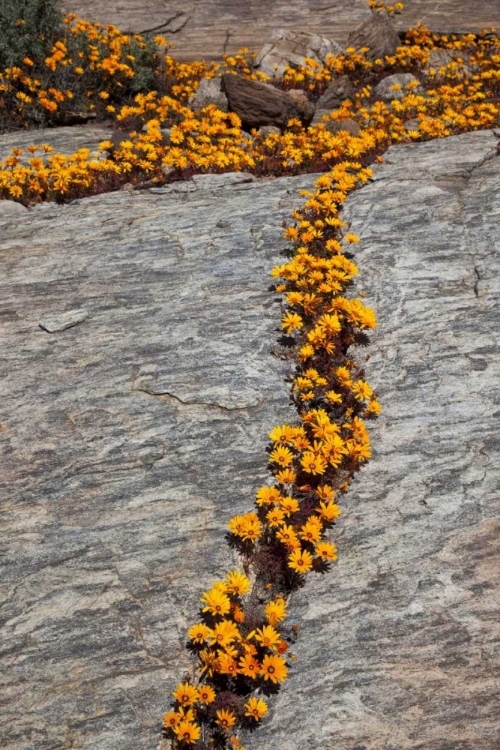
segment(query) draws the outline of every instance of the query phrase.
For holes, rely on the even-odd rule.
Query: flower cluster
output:
[[[249,577],[234,569],[221,581],[216,582],[202,597],[201,620],[190,628],[188,635],[190,649],[198,655],[201,678],[197,686],[187,681],[179,684],[173,693],[174,701],[173,709],[164,716],[164,726],[167,733],[176,743],[183,747],[210,739],[211,746],[240,746],[234,731],[242,727],[253,728],[269,710],[261,694],[270,694],[287,676],[287,666],[283,655],[288,648],[279,625],[286,616],[286,606],[283,597],[272,599],[264,606],[259,606],[252,591]]]
[[[280,425],[271,430],[268,460],[273,482],[258,489],[253,510],[228,521],[228,543],[239,551],[246,574],[234,570],[202,595],[201,620],[188,630],[189,647],[198,657],[200,683],[181,683],[174,692],[175,706],[164,718],[165,730],[176,748],[213,748],[240,747],[236,730],[250,728],[268,711],[264,697],[276,692],[287,676],[293,657],[289,650],[294,631],[285,626],[286,602],[291,593],[304,584],[307,573],[326,571],[337,558],[337,549],[327,536],[340,514],[339,499],[348,487],[354,474],[371,456],[370,442],[365,420],[376,417],[382,409],[361,368],[349,353],[350,346],[367,344],[366,331],[376,326],[375,313],[359,299],[347,293],[357,272],[350,250],[359,238],[347,232],[338,212],[348,193],[371,178],[371,171],[356,162],[345,162],[318,178],[302,209],[294,211],[294,223],[284,230],[285,237],[294,242],[294,252],[288,263],[276,267],[271,274],[278,280],[275,289],[284,296],[282,352],[295,356],[297,364],[291,389],[301,422]]]
[[[500,39],[495,33],[439,36],[420,26],[407,32],[404,41],[393,55],[371,61],[364,50],[347,49],[343,55],[329,56],[323,66],[309,58],[302,67],[286,69],[278,87],[304,89],[314,101],[335,76],[348,75],[354,86],[354,96],[313,126],[305,127],[299,120],[291,119],[282,133],[243,132],[238,116],[218,110],[214,104],[195,112],[188,104],[201,79],[230,72],[252,78],[266,78],[252,67],[252,56],[245,50],[238,55],[227,56],[223,63],[178,63],[165,50],[167,41],[160,37],[149,43],[139,36],[122,34],[114,26],[102,27],[69,17],[67,38],[55,43],[51,53],[41,64],[49,78],[39,72],[41,62],[25,58],[23,66],[6,69],[0,74],[0,109],[15,113],[19,123],[41,120],[40,109],[55,122],[60,115],[73,116],[79,108],[113,120],[124,133],[121,143],[104,142],[96,153],[82,150],[73,156],[14,153],[0,165],[0,196],[28,204],[45,200],[63,201],[118,188],[122,185],[161,184],[204,172],[249,171],[257,175],[293,175],[306,172],[326,172],[347,160],[370,164],[391,144],[442,137],[470,130],[495,127],[500,124]],[[375,84],[389,74],[409,71],[418,78],[389,102],[376,99]],[[361,130],[357,135],[342,128],[345,119],[353,120]],[[61,76],[57,86],[50,76]],[[146,90],[133,94],[134,86]]]

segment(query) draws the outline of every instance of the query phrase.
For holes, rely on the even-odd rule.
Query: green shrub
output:
[[[49,52],[54,41],[61,35],[62,19],[54,0],[0,0],[0,68],[20,65],[24,57],[28,56],[43,59]]]

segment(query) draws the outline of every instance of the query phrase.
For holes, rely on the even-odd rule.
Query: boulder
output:
[[[354,95],[354,89],[348,75],[346,75],[336,77],[330,82],[325,90],[316,103],[316,110],[332,110],[338,108],[344,100],[351,99]]]
[[[4,160],[10,155],[12,148],[19,148],[24,150],[24,155],[20,158],[24,163],[34,155],[26,151],[27,146],[47,144],[52,147],[55,153],[70,155],[82,148],[88,148],[92,152],[97,151],[100,142],[110,139],[111,129],[104,125],[91,124],[87,125],[68,126],[22,131],[17,131],[0,135],[0,161]],[[37,151],[35,155],[46,157],[42,151]],[[126,134],[122,133],[123,138],[126,139]]]
[[[291,94],[280,90],[271,85],[232,74],[225,74],[222,78],[224,91],[228,99],[230,110],[238,114],[245,129],[257,128],[263,125],[273,125],[282,129],[286,126],[287,121],[292,118],[297,118],[306,125],[310,123],[314,115],[315,108],[302,91]]]
[[[17,219],[24,221],[28,213],[28,209],[19,202],[11,200],[0,200],[0,226],[5,223],[9,223]]]
[[[400,43],[398,34],[388,17],[384,14],[376,13],[369,19],[356,28],[348,37],[348,47],[353,47],[359,50],[364,47],[368,47],[367,59],[374,60],[389,55],[393,55]]]
[[[328,54],[338,55],[344,51],[343,47],[334,41],[318,35],[302,31],[278,29],[272,32],[271,40],[263,46],[258,54],[254,64],[260,71],[270,76],[281,77],[286,67],[297,68],[303,66],[306,57],[312,59],[319,63],[323,63]]]
[[[439,78],[439,69],[448,65],[452,62],[456,61],[460,63],[466,72],[471,72],[473,67],[469,64],[470,60],[470,55],[460,49],[460,51],[445,49],[434,49],[429,51],[429,57],[427,62],[422,69],[425,74],[430,75],[434,78]]]
[[[273,134],[279,135],[281,132],[280,128],[279,128],[275,126],[267,125],[269,126],[263,126],[259,128],[259,135],[266,137],[267,136]]]
[[[386,77],[380,81],[373,91],[373,95],[378,99],[386,102],[402,99],[408,92],[406,87],[410,84],[418,84],[412,89],[412,93],[421,93],[423,90],[418,79],[413,74],[407,73],[398,73]],[[399,88],[393,90],[393,86],[398,86]]]
[[[334,133],[342,131],[346,131],[352,135],[355,136],[359,135],[360,128],[357,122],[350,118],[346,118],[339,120],[335,120],[330,117],[330,110],[317,110],[311,124],[313,126],[320,124],[324,125],[330,132]]]
[[[206,78],[201,79],[198,88],[193,96],[188,100],[188,106],[194,110],[198,110],[211,104],[215,104],[219,110],[228,111],[228,101],[226,96],[222,89],[222,82],[220,77],[208,79]]]

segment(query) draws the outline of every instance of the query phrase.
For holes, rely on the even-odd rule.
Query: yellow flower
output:
[[[289,468],[285,468],[275,474],[276,479],[279,483],[284,484],[293,484],[296,480],[296,472]]]
[[[281,498],[281,495],[279,491],[276,487],[262,487],[257,491],[256,496],[256,502],[258,506],[268,505],[274,503],[279,502]]]
[[[286,605],[284,599],[280,598],[275,600],[271,600],[265,607],[265,612],[266,618],[269,624],[273,626],[277,624],[286,618]]]
[[[248,513],[244,516],[236,516],[231,519],[228,524],[228,527],[231,532],[245,540],[254,541],[260,537],[262,533],[262,526],[256,514],[254,513]]]
[[[314,521],[318,521],[317,517],[312,516],[302,527],[298,534],[300,538],[308,542],[315,542],[319,540],[321,536],[322,527],[321,526],[321,521],[319,524]]]
[[[289,497],[285,497],[281,499],[279,504],[281,509],[286,515],[290,515],[297,512],[300,508],[300,504],[295,498]]]
[[[171,711],[163,716],[163,723],[166,728],[173,728],[179,723],[180,719],[179,714],[173,711]]]
[[[198,692],[199,700],[207,705],[213,703],[216,697],[216,693],[212,687],[207,685],[203,685],[198,688]]]
[[[228,572],[225,581],[227,593],[239,596],[243,596],[250,590],[251,584],[249,579],[244,574],[236,570]]]
[[[287,548],[292,549],[300,547],[300,543],[293,527],[284,525],[286,526],[282,526],[276,534],[276,538],[286,546]]]
[[[194,625],[189,629],[188,634],[189,639],[196,643],[201,644],[207,642],[213,631],[208,626],[203,623],[199,623]]]
[[[236,722],[236,717],[232,711],[224,709],[220,709],[216,711],[216,722],[222,729],[226,730],[233,726]]]
[[[185,683],[179,683],[176,689],[172,694],[175,699],[183,706],[188,706],[196,703],[198,699],[198,692],[196,687],[187,682]]]
[[[293,330],[303,328],[303,320],[299,314],[295,313],[288,312],[283,316],[281,326],[287,333],[291,333]]]
[[[293,439],[294,434],[295,432],[294,428],[288,425],[283,425],[274,428],[269,435],[270,441],[276,442],[282,444],[290,443]]]
[[[285,514],[280,508],[275,508],[271,510],[266,514],[266,519],[268,523],[271,528],[278,527],[282,524],[285,518]]]
[[[260,669],[260,665],[258,661],[250,654],[246,654],[239,660],[239,672],[243,675],[252,679],[255,679],[259,675]]]
[[[214,588],[212,590],[205,592],[201,598],[201,602],[205,604],[202,611],[205,612],[209,612],[215,616],[222,616],[227,614],[230,610],[230,599],[226,594]]]
[[[254,719],[255,721],[259,721],[268,711],[268,707],[264,700],[260,698],[256,697],[251,697],[245,704],[245,715],[250,717]]]
[[[254,632],[253,637],[259,642],[261,646],[268,649],[273,650],[281,638],[280,636],[274,628],[274,627],[268,625],[261,628],[262,629],[258,629]]]
[[[232,655],[225,653],[221,653],[217,660],[217,669],[221,674],[236,675],[238,670],[237,662],[235,660]]]
[[[241,638],[238,628],[233,622],[224,619],[222,622],[218,623],[214,626],[212,635],[210,637],[210,643],[224,647],[228,646],[235,641]]]
[[[294,456],[292,452],[286,447],[281,445],[277,445],[275,449],[271,453],[269,457],[271,461],[277,464],[282,467],[287,467],[293,460]]]
[[[195,744],[201,735],[201,730],[198,725],[187,721],[182,721],[174,727],[174,731],[178,739],[186,744]]]
[[[322,500],[317,511],[321,517],[327,522],[330,523],[338,517],[339,517],[341,512],[339,506],[331,501],[324,502]]]
[[[310,571],[313,566],[313,556],[306,550],[296,549],[291,552],[289,559],[288,566],[297,573],[304,574]]]
[[[277,655],[265,655],[261,667],[261,674],[265,679],[275,683],[283,682],[287,678],[288,671],[285,660],[281,657]]]
[[[337,548],[332,544],[326,541],[319,541],[315,546],[315,554],[325,560],[337,560]]]
[[[320,456],[312,452],[306,451],[302,456],[300,461],[303,469],[307,473],[314,475],[320,475],[324,473],[326,469],[327,465],[325,460]]]

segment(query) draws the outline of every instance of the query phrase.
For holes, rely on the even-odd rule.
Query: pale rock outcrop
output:
[[[335,533],[340,555],[333,574],[316,578],[296,595],[290,617],[301,625],[291,680],[281,692],[265,725],[245,743],[253,750],[278,747],[282,750],[362,750],[497,750],[500,684],[497,678],[500,631],[500,515],[498,418],[500,269],[500,160],[492,132],[477,132],[426,143],[392,147],[375,171],[375,180],[349,197],[342,216],[362,239],[354,253],[360,270],[359,287],[377,311],[379,325],[369,348],[368,379],[378,391],[385,411],[372,430],[374,457],[352,485]]]
[[[226,112],[228,108],[228,101],[226,96],[222,89],[222,82],[220,77],[216,77],[210,79],[202,78],[194,95],[188,100],[188,106],[194,110],[198,110],[211,104],[215,104],[218,109]]]
[[[113,131],[104,125],[90,124],[88,125],[68,126],[22,131],[16,131],[0,135],[0,161],[4,161],[7,157],[11,155],[12,149],[17,148],[24,150],[25,152],[21,158],[24,163],[34,155],[26,151],[27,146],[47,144],[52,147],[54,151],[61,154],[70,155],[83,148],[88,149],[92,152],[96,152],[100,143],[109,139]],[[36,156],[44,155],[42,151],[37,151]],[[124,140],[127,134],[123,134]]]
[[[367,57],[370,61],[389,55],[393,55],[400,43],[399,37],[393,25],[389,19],[385,14],[375,13],[372,17],[364,22],[349,35],[347,47],[353,47],[359,50],[366,47],[368,48]]]
[[[422,93],[422,88],[418,79],[413,74],[407,73],[399,73],[388,76],[381,80],[374,89],[373,93],[376,98],[387,102],[401,99],[410,92],[417,94]],[[412,89],[406,88],[412,83]],[[392,87],[400,87],[395,89]]]
[[[272,32],[271,40],[262,47],[255,60],[255,67],[267,75],[280,77],[287,67],[297,68],[303,66],[307,57],[320,64],[324,62],[327,56],[331,54],[336,55],[341,54],[344,50],[342,46],[335,41],[309,32],[283,29],[277,29]]]
[[[250,508],[253,492],[267,477],[265,448],[270,427],[294,418],[284,380],[289,365],[269,352],[279,330],[279,305],[267,291],[270,266],[282,260],[281,222],[301,200],[296,191],[313,186],[314,175],[257,181],[250,175],[207,175],[151,191],[102,195],[63,206],[43,205],[3,219],[1,269],[2,414],[0,422],[3,571],[1,584],[3,743],[10,750],[151,750],[159,745],[161,721],[175,683],[192,662],[184,648],[186,629],[196,619],[200,593],[237,561],[222,540],[227,519]],[[499,497],[496,398],[499,375],[498,335],[500,212],[500,162],[493,133],[481,132],[434,142],[390,148],[371,182],[348,199],[343,216],[362,240],[355,248],[360,288],[380,318],[366,362],[369,381],[380,393],[385,412],[372,431],[374,456],[346,497],[334,537],[341,553],[332,573],[312,579],[291,601],[290,620],[301,624],[291,675],[259,730],[244,741],[251,750],[325,750],[497,750],[499,685],[495,678],[500,621],[498,590]],[[89,315],[73,327],[48,333],[39,321],[77,311]]]

